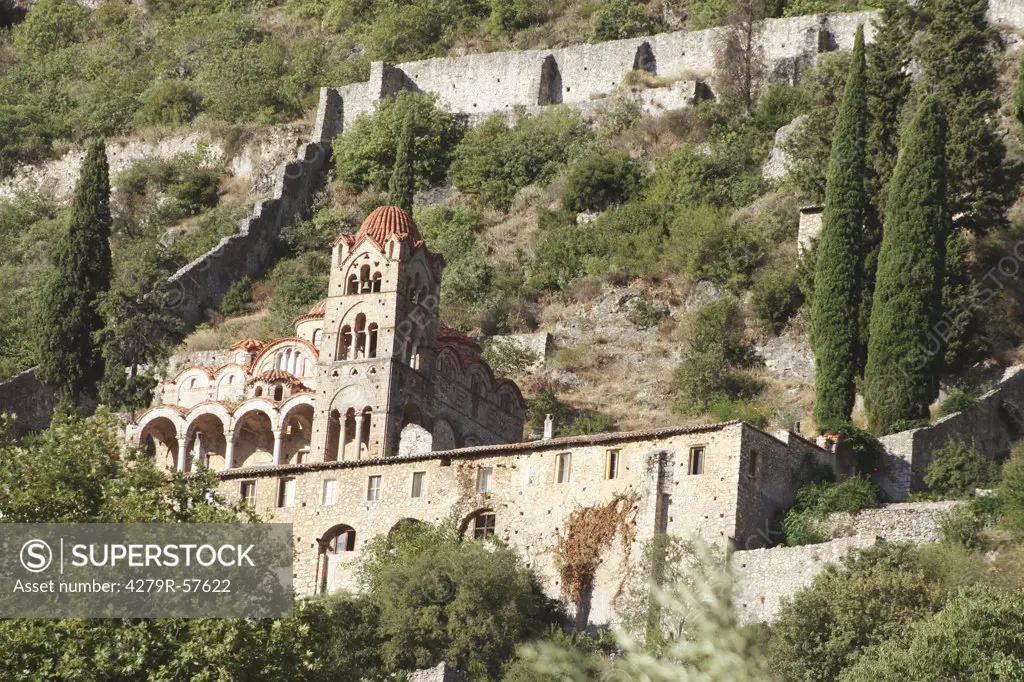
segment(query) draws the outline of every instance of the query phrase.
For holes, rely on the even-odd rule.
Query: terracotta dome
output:
[[[421,237],[411,215],[403,209],[395,206],[381,206],[372,211],[363,222],[357,235],[362,235],[371,239],[379,245],[383,245],[390,236],[397,235],[400,240],[411,239],[414,244],[423,241]]]
[[[305,321],[313,319],[322,319],[325,317],[327,300],[324,299],[317,302],[308,312],[297,317],[293,322],[293,326]]]

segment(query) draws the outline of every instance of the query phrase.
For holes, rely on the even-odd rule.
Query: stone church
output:
[[[515,549],[552,597],[564,597],[559,551],[581,510],[615,507],[622,523],[597,564],[583,602],[566,604],[578,619],[598,623],[616,623],[615,602],[645,545],[657,532],[701,538],[724,547],[757,548],[770,542],[769,521],[791,502],[796,471],[810,460],[833,465],[831,454],[789,430],[771,434],[741,422],[554,438],[549,423],[541,440],[523,441],[524,401],[516,383],[494,376],[474,340],[440,324],[438,300],[444,260],[427,247],[410,215],[398,207],[380,207],[371,213],[356,234],[339,236],[333,245],[328,297],[294,321],[295,336],[264,343],[250,338],[234,344],[217,365],[188,367],[159,385],[153,407],[127,429],[128,440],[165,467],[188,472],[203,466],[217,471],[225,498],[245,500],[266,520],[292,524],[296,549],[294,580],[299,595],[354,587],[364,544],[406,523],[454,521],[464,536],[502,541]]]

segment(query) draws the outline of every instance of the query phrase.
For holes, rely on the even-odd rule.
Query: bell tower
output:
[[[311,461],[349,461],[373,459],[395,455],[404,412],[403,393],[428,394],[431,388],[429,378],[435,359],[440,282],[444,263],[440,255],[429,252],[410,214],[401,208],[386,206],[373,210],[355,235],[341,235],[334,242],[321,348],[318,364],[317,394],[311,446]]]

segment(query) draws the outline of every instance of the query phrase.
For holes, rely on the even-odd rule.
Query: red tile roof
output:
[[[401,208],[393,206],[382,206],[373,210],[364,221],[356,234],[352,235],[341,235],[335,240],[335,244],[342,240],[346,240],[350,246],[354,246],[365,239],[369,239],[380,248],[393,235],[402,241],[409,240],[414,248],[418,248],[425,243],[412,217],[408,212]]]

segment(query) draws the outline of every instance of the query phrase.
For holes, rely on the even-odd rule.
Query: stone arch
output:
[[[455,431],[449,422],[445,419],[441,418],[434,419],[433,428],[432,449],[436,451],[441,450],[450,450],[457,448],[457,440]]]
[[[240,367],[227,367],[219,372],[216,382],[216,400],[228,400],[243,395],[245,390],[245,373]]]
[[[462,519],[459,525],[459,536],[464,539],[467,532],[475,533],[475,523],[478,518],[485,515],[495,515],[495,510],[490,507],[482,507],[471,512]]]
[[[519,417],[525,417],[524,402],[521,394],[515,384],[504,380],[498,387],[496,391],[497,402],[504,411],[512,415]]]
[[[398,520],[389,530],[386,537],[390,544],[398,536],[411,531],[415,532],[416,530],[425,528],[426,524],[421,520],[410,517],[405,517]]]
[[[288,371],[288,366],[279,366],[281,362],[286,361],[296,370],[302,370],[298,365],[300,357],[303,365],[307,365],[312,368],[319,353],[309,340],[296,337],[289,337],[275,340],[266,346],[254,360],[252,374],[257,375],[276,369]]]
[[[632,70],[640,70],[653,74],[657,74],[657,64],[655,55],[649,42],[645,41],[637,48],[634,59]]]
[[[146,454],[152,458],[157,466],[167,469],[176,469],[178,463],[179,445],[178,438],[179,434],[184,434],[184,428],[180,415],[170,408],[157,408],[149,412],[140,419],[138,427],[138,442],[146,450]]]
[[[278,414],[272,405],[263,399],[248,402],[234,412],[234,426],[232,432],[235,444],[234,449],[234,459],[238,467],[270,465],[275,461],[273,455],[275,438],[274,433],[279,427]]]
[[[230,431],[230,417],[225,410],[201,409],[194,414],[190,414],[185,431],[185,443],[189,453],[186,463],[186,467],[192,467],[192,462],[197,462],[211,469],[219,470],[229,468],[226,460],[227,446],[227,438]],[[205,407],[220,407],[211,405]]]
[[[461,382],[462,376],[461,364],[455,352],[449,348],[444,348],[438,353],[437,366],[441,376]]]
[[[404,406],[401,426],[404,427],[409,424],[415,424],[423,426],[423,417],[420,408],[414,402],[409,402]]]
[[[310,450],[311,439],[314,416],[314,407],[310,396],[299,396],[310,399],[305,401],[290,401],[288,409],[283,411],[281,416],[282,464],[299,464],[307,461]]]
[[[337,573],[341,558],[356,550],[356,530],[351,526],[343,523],[332,526],[317,541],[318,546],[317,567],[317,588],[319,593],[326,593],[336,581]]]
[[[561,104],[563,100],[562,94],[563,90],[562,79],[556,59],[553,55],[549,55],[542,61],[537,103],[539,105]]]

